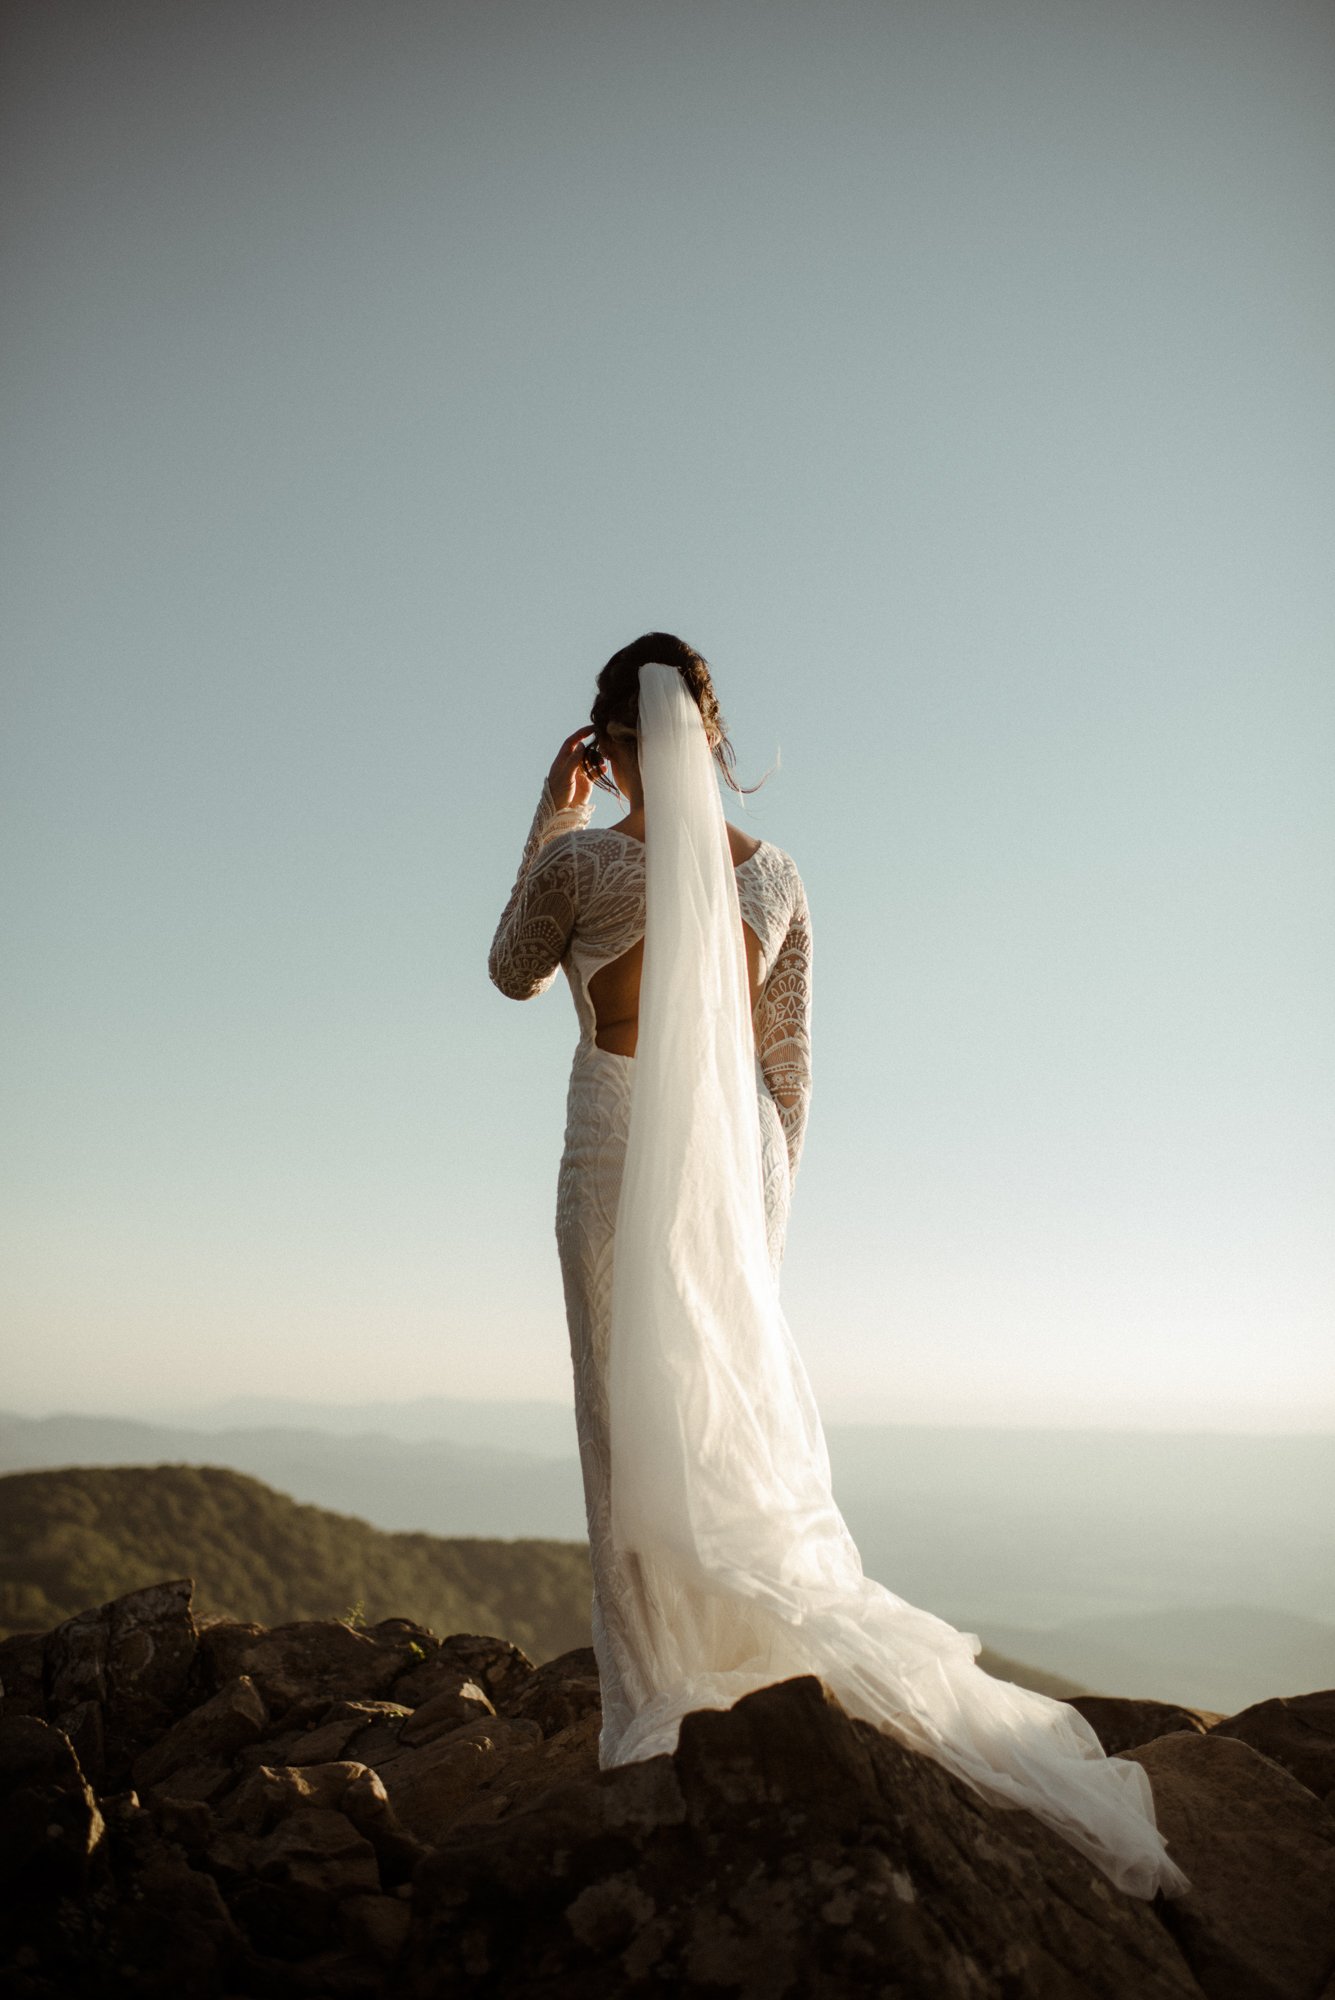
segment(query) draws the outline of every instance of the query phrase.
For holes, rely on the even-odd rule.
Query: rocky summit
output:
[[[579,1649],[538,1667],[501,1637],[438,1635],[406,1619],[259,1624],[193,1619],[189,1578],[135,1590],[42,1632],[0,1640],[0,1989],[17,2000],[315,1996],[425,2000],[492,1994],[563,2000],[689,1995],[758,2000],[869,1994],[912,2000],[1335,2000],[1335,1690],[1276,1698],[1229,1717],[1147,1701],[1076,1697],[1109,1752],[1136,1758],[1152,1776],[1160,1825],[1194,1886],[1175,1901],[1132,1899],[1031,1814],[990,1806],[933,1761],[846,1713],[818,1679],[799,1677],[684,1721],[676,1754],[598,1771],[599,1689],[593,1654]]]

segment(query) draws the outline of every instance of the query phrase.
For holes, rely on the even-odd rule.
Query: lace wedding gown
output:
[[[760,1593],[702,1587],[697,1577],[621,1550],[613,1534],[608,1381],[615,1235],[636,1059],[597,1047],[590,980],[645,936],[646,851],[635,836],[588,826],[593,804],[559,809],[545,783],[489,957],[489,975],[503,994],[522,1001],[542,993],[565,971],[580,1027],[568,1087],[566,1132],[557,1185],[556,1228],[574,1375],[577,1435],[585,1494],[593,1584],[592,1629],[603,1699],[599,1760],[604,1768],[673,1749],[682,1716],[800,1673],[819,1673],[847,1708],[935,1758],[996,1805],[1027,1808],[1063,1834],[1128,1893],[1181,1895],[1190,1885],[1157,1832],[1149,1775],[1133,1760],[1106,1757],[1091,1724],[1068,1704],[989,1675],[975,1664],[982,1642],[867,1579],[834,1502],[812,1517],[813,1573],[840,1581],[796,1623]],[[754,1012],[755,1076],[769,1261],[776,1286],[810,1101],[811,929],[797,865],[784,851],[764,841],[734,872],[741,917],[759,944],[761,985]],[[793,1372],[816,1489],[828,1493],[828,1457],[802,1364],[791,1347],[782,1360]]]

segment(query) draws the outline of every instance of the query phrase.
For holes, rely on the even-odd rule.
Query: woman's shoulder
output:
[[[750,855],[737,864],[737,881],[745,903],[769,912],[769,922],[787,924],[806,912],[806,894],[798,864],[789,851],[766,839],[758,842]]]
[[[794,857],[789,851],[767,838],[757,841],[751,858],[774,874],[799,884],[801,879],[799,867]]]
[[[766,841],[761,844],[786,869],[795,874],[799,872],[797,863],[791,852],[771,841]]]
[[[776,848],[774,852],[788,909],[789,920],[809,927],[811,919],[806,889],[798,864],[792,855],[786,849]]]

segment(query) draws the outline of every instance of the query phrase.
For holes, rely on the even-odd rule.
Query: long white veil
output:
[[[767,1249],[755,1046],[737,885],[713,763],[699,708],[674,667],[649,662],[639,674],[639,763],[645,806],[646,926],[628,1140],[615,1230],[608,1379],[612,1533],[636,1592],[641,1684],[635,1720],[620,1747],[621,1762],[673,1748],[680,1717],[796,1673],[819,1673],[851,1712],[892,1730],[999,1804],[1024,1807],[1043,1817],[1131,1894],[1180,1893],[1190,1886],[1157,1832],[1150,1779],[1138,1763],[1106,1757],[1091,1725],[1070,1705],[990,1676],[975,1664],[981,1642],[869,1579],[832,1493],[828,1453],[811,1385],[785,1319]]]

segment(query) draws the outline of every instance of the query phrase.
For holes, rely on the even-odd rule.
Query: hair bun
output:
[[[599,674],[590,720],[598,735],[611,740],[636,740],[638,732],[639,669],[642,665],[656,661],[676,668],[700,710],[709,747],[718,762],[726,783],[738,793],[759,788],[739,786],[734,773],[734,755],[713,685],[711,671],[705,659],[676,635],[654,631],[643,636],[613,655]]]

